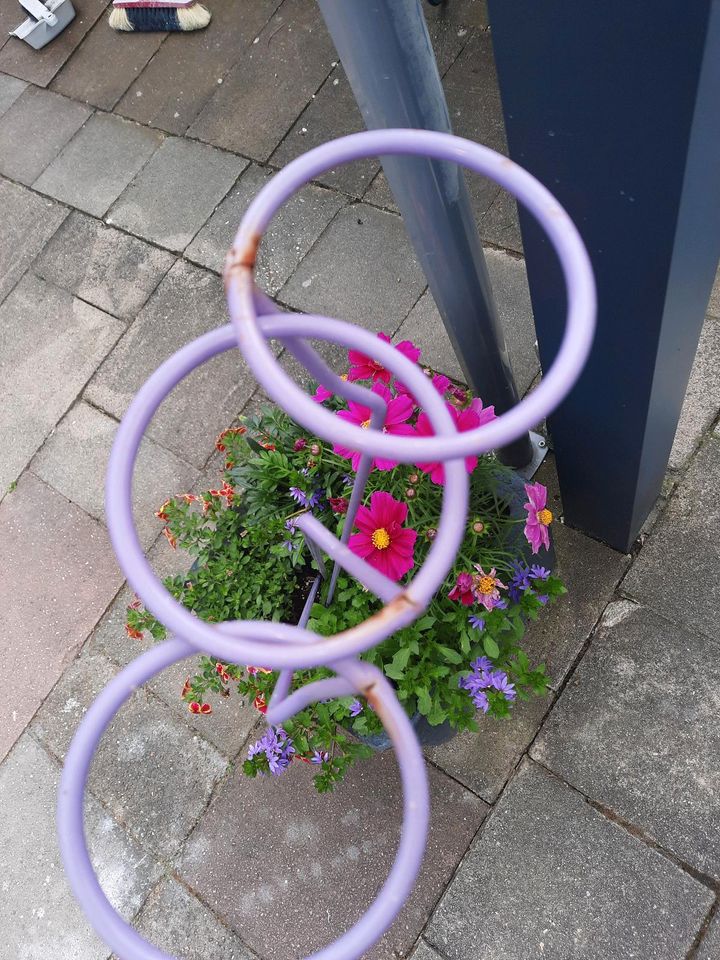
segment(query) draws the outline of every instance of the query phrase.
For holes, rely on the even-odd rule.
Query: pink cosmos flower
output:
[[[553,519],[553,513],[546,507],[547,499],[547,488],[540,483],[525,484],[525,490],[529,501],[523,505],[528,514],[524,529],[525,535],[532,548],[533,554],[538,553],[540,546],[544,545],[545,549],[549,549],[550,543],[548,528]]]
[[[417,532],[413,529],[402,526],[407,516],[408,507],[406,503],[396,500],[386,491],[375,491],[370,498],[370,507],[360,506],[354,522],[360,532],[352,535],[349,539],[349,547],[354,553],[363,558],[372,566],[394,581],[400,580],[414,565],[414,548]]]
[[[387,384],[390,380],[392,375],[379,361],[370,358],[358,350],[349,350],[348,357],[351,366],[348,375],[348,380],[352,381],[361,380],[372,380],[376,382],[380,381]],[[418,362],[422,351],[410,341],[405,340],[396,345],[396,349],[413,362]],[[379,333],[378,338],[388,343],[392,342],[391,337],[384,333]]]
[[[483,408],[479,401],[473,401],[479,405],[475,407],[471,406],[464,410],[459,411],[453,406],[448,403],[447,407],[452,416],[458,431],[465,432],[476,428],[495,419],[494,407]],[[444,468],[442,462],[429,462],[425,463],[416,463],[417,467],[424,472],[429,474],[433,483],[443,484],[445,479]],[[416,424],[416,432],[421,436],[435,436],[429,417],[422,411],[418,417]],[[474,456],[467,456],[465,460],[466,469],[469,474],[476,468],[478,458]]]
[[[491,610],[497,606],[500,601],[499,587],[505,589],[506,585],[499,580],[496,575],[496,568],[492,568],[487,574],[480,565],[474,564],[475,568],[478,572],[473,579],[473,592],[476,600],[484,606],[487,610]]]
[[[375,383],[371,391],[382,397],[387,404],[387,412],[383,432],[398,435],[414,435],[416,430],[406,422],[412,414],[414,409],[413,403],[408,396],[392,397],[389,389],[382,383]],[[337,416],[367,430],[370,426],[372,411],[367,407],[350,401],[348,410],[337,411]],[[361,453],[339,445],[334,445],[333,450],[340,456],[351,460],[353,469],[357,472],[361,457]],[[380,470],[391,470],[398,464],[394,461],[377,457],[372,464]]]
[[[435,374],[432,378],[432,383],[436,390],[444,397],[451,384],[450,380],[442,374]],[[406,394],[414,401],[416,405],[419,405],[417,399],[408,388],[405,384],[396,379],[393,384],[396,394]]]
[[[448,599],[455,601],[458,600],[464,605],[469,606],[475,602],[475,597],[473,591],[473,578],[471,574],[467,573],[460,573],[457,578],[456,584],[448,594]]]
[[[328,399],[332,397],[333,395],[332,391],[328,390],[320,383],[317,388],[315,393],[312,398],[315,402],[320,403],[324,403]]]

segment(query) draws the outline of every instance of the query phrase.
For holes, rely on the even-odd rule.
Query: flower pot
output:
[[[416,712],[409,720],[419,741],[422,746],[437,746],[447,742],[458,733],[447,721],[437,726],[430,725],[425,717]],[[392,742],[384,730],[379,733],[365,736],[353,732],[353,736],[370,747],[377,752],[383,752],[392,747]]]

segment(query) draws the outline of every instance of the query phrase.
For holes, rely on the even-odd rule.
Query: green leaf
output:
[[[495,640],[489,635],[485,635],[483,642],[485,653],[492,659],[497,659],[500,652],[499,647]]]
[[[385,674],[392,679],[399,680],[403,678],[406,666],[410,655],[410,651],[408,647],[403,647],[396,652],[391,662],[385,666]]]
[[[448,662],[456,665],[462,662],[462,656],[455,650],[443,645],[438,644],[437,649]]]
[[[419,687],[416,692],[418,701],[418,711],[425,716],[429,715],[432,709],[433,704],[428,689],[425,687]]]

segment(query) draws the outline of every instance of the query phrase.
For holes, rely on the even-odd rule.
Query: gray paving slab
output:
[[[499,316],[505,335],[517,386],[520,393],[525,393],[539,372],[539,363],[535,347],[535,329],[524,261],[495,249],[485,249],[485,256]],[[423,349],[423,359],[436,369],[457,380],[464,381],[464,376],[431,294],[428,290],[413,308],[396,334],[395,340],[410,339]]]
[[[426,939],[450,960],[525,960],[530,956],[557,960],[623,960],[661,956],[666,960],[684,960],[714,899],[713,892],[681,870],[674,863],[599,814],[574,791],[539,768],[528,764],[511,783],[455,876],[425,932]]]
[[[318,7],[300,0],[285,0],[243,57],[228,74],[189,129],[189,135],[261,161],[266,161],[330,71],[335,52]]]
[[[107,217],[107,222],[118,225],[132,233],[178,252],[184,249],[230,189],[246,165],[246,161],[231,154],[216,150],[208,145],[173,137],[166,139],[144,168],[121,195]]]
[[[97,217],[101,217],[155,152],[162,141],[162,134],[109,114],[99,113],[92,116],[42,174],[34,185],[36,189]]]
[[[118,425],[117,421],[84,402],[80,402],[69,411],[31,463],[31,471],[98,520],[105,522],[104,485],[109,456]],[[159,523],[154,513],[168,497],[189,489],[197,473],[197,469],[151,440],[144,440],[140,448],[133,478],[133,508],[139,537],[142,545],[148,549],[157,536]]]
[[[455,0],[455,2],[443,3],[437,6],[428,5],[423,9],[430,26],[435,22],[449,22],[460,25],[461,30],[463,26],[470,27],[488,28],[489,22],[486,0]]]
[[[716,317],[720,317],[720,268],[716,275],[708,306],[708,314]]]
[[[204,818],[187,843],[178,869],[197,894],[237,931],[249,947],[269,960],[304,956],[340,935],[366,910],[384,880],[395,853],[402,806],[399,778],[393,755],[388,752],[356,766],[334,794],[316,795],[307,765],[295,764],[280,778],[247,779],[239,768],[218,790]],[[389,932],[363,956],[375,960],[409,953],[436,901],[462,857],[488,809],[480,800],[438,771],[429,771],[434,816],[422,870],[413,894]],[[283,934],[278,936],[277,917],[283,917]]]
[[[697,953],[693,960],[717,960],[720,955],[720,916],[716,913],[713,919],[704,935]]]
[[[177,349],[199,336],[227,322],[226,305],[220,279],[214,275],[181,260],[168,273],[137,318],[101,367],[87,388],[86,398],[119,420],[137,391],[151,373]],[[202,467],[213,448],[215,438],[235,417],[255,389],[256,384],[235,349],[211,360],[188,376],[163,403],[150,425],[147,435],[194,465]]]
[[[495,199],[481,222],[480,232],[484,242],[519,253],[523,253],[523,247],[516,201],[507,191],[501,188]]]
[[[50,85],[52,89],[73,99],[89,103],[104,110],[111,110],[145,66],[158,50],[167,36],[165,32],[135,32],[130,36],[110,28],[103,17],[95,24],[73,56],[58,72]]]
[[[717,797],[720,790],[720,730],[717,724],[720,648],[704,636],[664,619],[649,609],[622,600],[609,607],[589,649],[549,717],[532,749],[532,756],[593,799],[607,807],[704,874],[720,877],[720,833],[717,822]]]
[[[272,155],[271,162],[282,167],[300,154],[331,139],[364,130],[365,125],[343,67],[338,64],[294,124]],[[365,193],[379,168],[379,162],[373,158],[338,167],[320,176],[318,180],[325,185],[359,198]],[[444,74],[466,42],[467,34],[455,24],[444,21],[436,21],[429,24],[429,31],[440,74]]]
[[[683,469],[703,436],[717,416],[720,409],[720,320],[709,316],[704,324],[686,393],[681,414],[670,457],[669,465],[670,469]]]
[[[175,261],[175,257],[170,253],[111,227],[78,211],[73,211],[41,253],[33,265],[33,272],[114,316],[127,320],[134,318]]]
[[[217,917],[195,897],[173,879],[165,878],[150,896],[135,925],[137,930],[154,945],[172,955],[181,957],[185,960],[215,960],[219,957],[229,960],[252,960],[252,955],[245,947],[239,937],[222,924]]]
[[[0,120],[0,174],[27,185],[31,185],[76,132],[87,120],[91,113],[88,107],[48,91],[29,85],[4,114]]]
[[[103,737],[91,768],[88,781],[90,790],[137,840],[164,858],[173,856],[202,813],[216,784],[226,771],[227,762],[212,745],[175,718],[165,705],[140,690],[125,704]],[[70,666],[36,715],[32,732],[58,759],[63,759],[79,722],[98,693],[117,672],[117,668],[103,656],[84,654]]]
[[[3,650],[3,672],[7,693],[0,706],[0,759],[6,754],[64,670],[123,582],[105,531],[94,519],[27,472],[0,505],[0,594],[2,598]]]
[[[239,16],[236,0],[213,0],[212,19],[207,29],[189,33],[171,34],[116,106],[116,112],[175,134],[183,134],[218,88],[219,84],[237,61],[247,57],[249,47],[280,4],[280,0],[256,0],[243,6]]]
[[[425,280],[408,240],[401,219],[395,215],[378,210],[366,204],[353,204],[343,208],[279,293],[279,299],[297,309],[343,319],[377,332],[384,331],[392,335],[409,312],[425,287]]]
[[[26,82],[14,77],[3,74],[0,74],[0,116],[6,112],[23,92],[27,86]]]
[[[284,205],[273,219],[260,247],[256,273],[257,282],[269,295],[274,295],[287,280],[344,202],[343,198],[333,191],[311,185],[304,188]],[[241,177],[236,186],[221,204],[187,249],[185,256],[217,272],[221,272],[226,254],[232,245],[239,224],[250,202],[272,176],[272,171],[252,163]]]
[[[661,614],[715,639],[720,639],[720,622],[717,616],[720,600],[720,508],[717,493],[720,476],[720,441],[712,437],[704,445],[691,463],[686,474],[622,584],[622,591],[658,610]]]
[[[0,50],[0,71],[26,80],[40,87],[45,87],[82,41],[85,36],[107,7],[107,0],[77,0],[75,19],[60,35],[42,49],[36,50],[23,41],[16,38],[10,38]],[[14,26],[23,21],[22,11],[20,17],[14,20]]]
[[[17,285],[0,307],[0,329],[4,330],[0,344],[0,447],[3,453],[0,459],[0,498],[4,495],[9,484],[15,480],[55,425],[73,402],[98,365],[110,350],[122,332],[122,323],[52,284],[28,274]]]
[[[535,736],[550,705],[548,698],[534,698],[529,701],[516,703],[510,718],[502,719],[478,717],[480,728],[478,732],[466,731],[457,735],[446,743],[436,747],[425,748],[425,755],[438,767],[476,793],[489,803],[494,803],[524,753]]]
[[[415,949],[411,955],[410,960],[442,960],[439,954],[422,939],[416,946]]]
[[[56,837],[56,807],[60,768],[30,736],[25,735],[0,770],[0,793],[3,798],[4,813],[0,821],[0,846],[3,851],[3,894],[0,903],[0,920],[3,932],[0,948],[0,960],[36,960],[55,956],[64,960],[106,960],[110,951],[93,931],[71,892],[65,876]],[[85,807],[85,826],[89,849],[101,885],[113,906],[128,920],[137,912],[161,872],[157,863],[136,845],[91,796]]]
[[[211,693],[205,698],[214,710],[211,715],[195,715],[190,713],[187,705],[180,697],[185,680],[194,671],[197,658],[193,657],[168,668],[148,683],[148,688],[171,708],[174,715],[215,745],[224,756],[230,759],[235,758],[258,721],[258,713],[252,706],[246,703],[234,691],[229,699]],[[133,591],[125,584],[96,627],[86,645],[87,653],[103,655],[122,667],[153,646],[155,642],[147,635],[141,640],[128,637],[125,628],[128,606],[133,599]],[[148,553],[148,560],[160,579],[183,574],[192,566],[193,558],[180,549],[173,550],[162,535]]]
[[[0,301],[4,298],[20,278],[34,258],[68,215],[67,209],[51,200],[43,198],[16,184],[0,179],[0,206],[4,213],[0,221]]]

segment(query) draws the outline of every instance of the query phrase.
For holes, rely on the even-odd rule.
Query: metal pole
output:
[[[383,169],[468,384],[500,414],[515,406],[518,400],[504,335],[497,316],[488,274],[462,171],[452,164],[423,158],[383,157]],[[368,129],[409,127],[451,132],[449,114],[427,28],[419,0],[317,0]],[[513,467],[524,467],[531,461],[533,452],[529,436],[524,436],[498,452],[500,460]]]
[[[550,421],[567,522],[624,551],[630,548],[661,489],[720,252],[720,0],[648,0],[596,2],[592,0],[489,0],[493,39],[511,156],[548,186],[574,219],[591,255],[598,288],[598,335],[592,356],[578,385]],[[559,273],[552,251],[531,217],[521,210],[521,225],[536,326],[544,367],[554,355],[560,336],[563,301]]]

